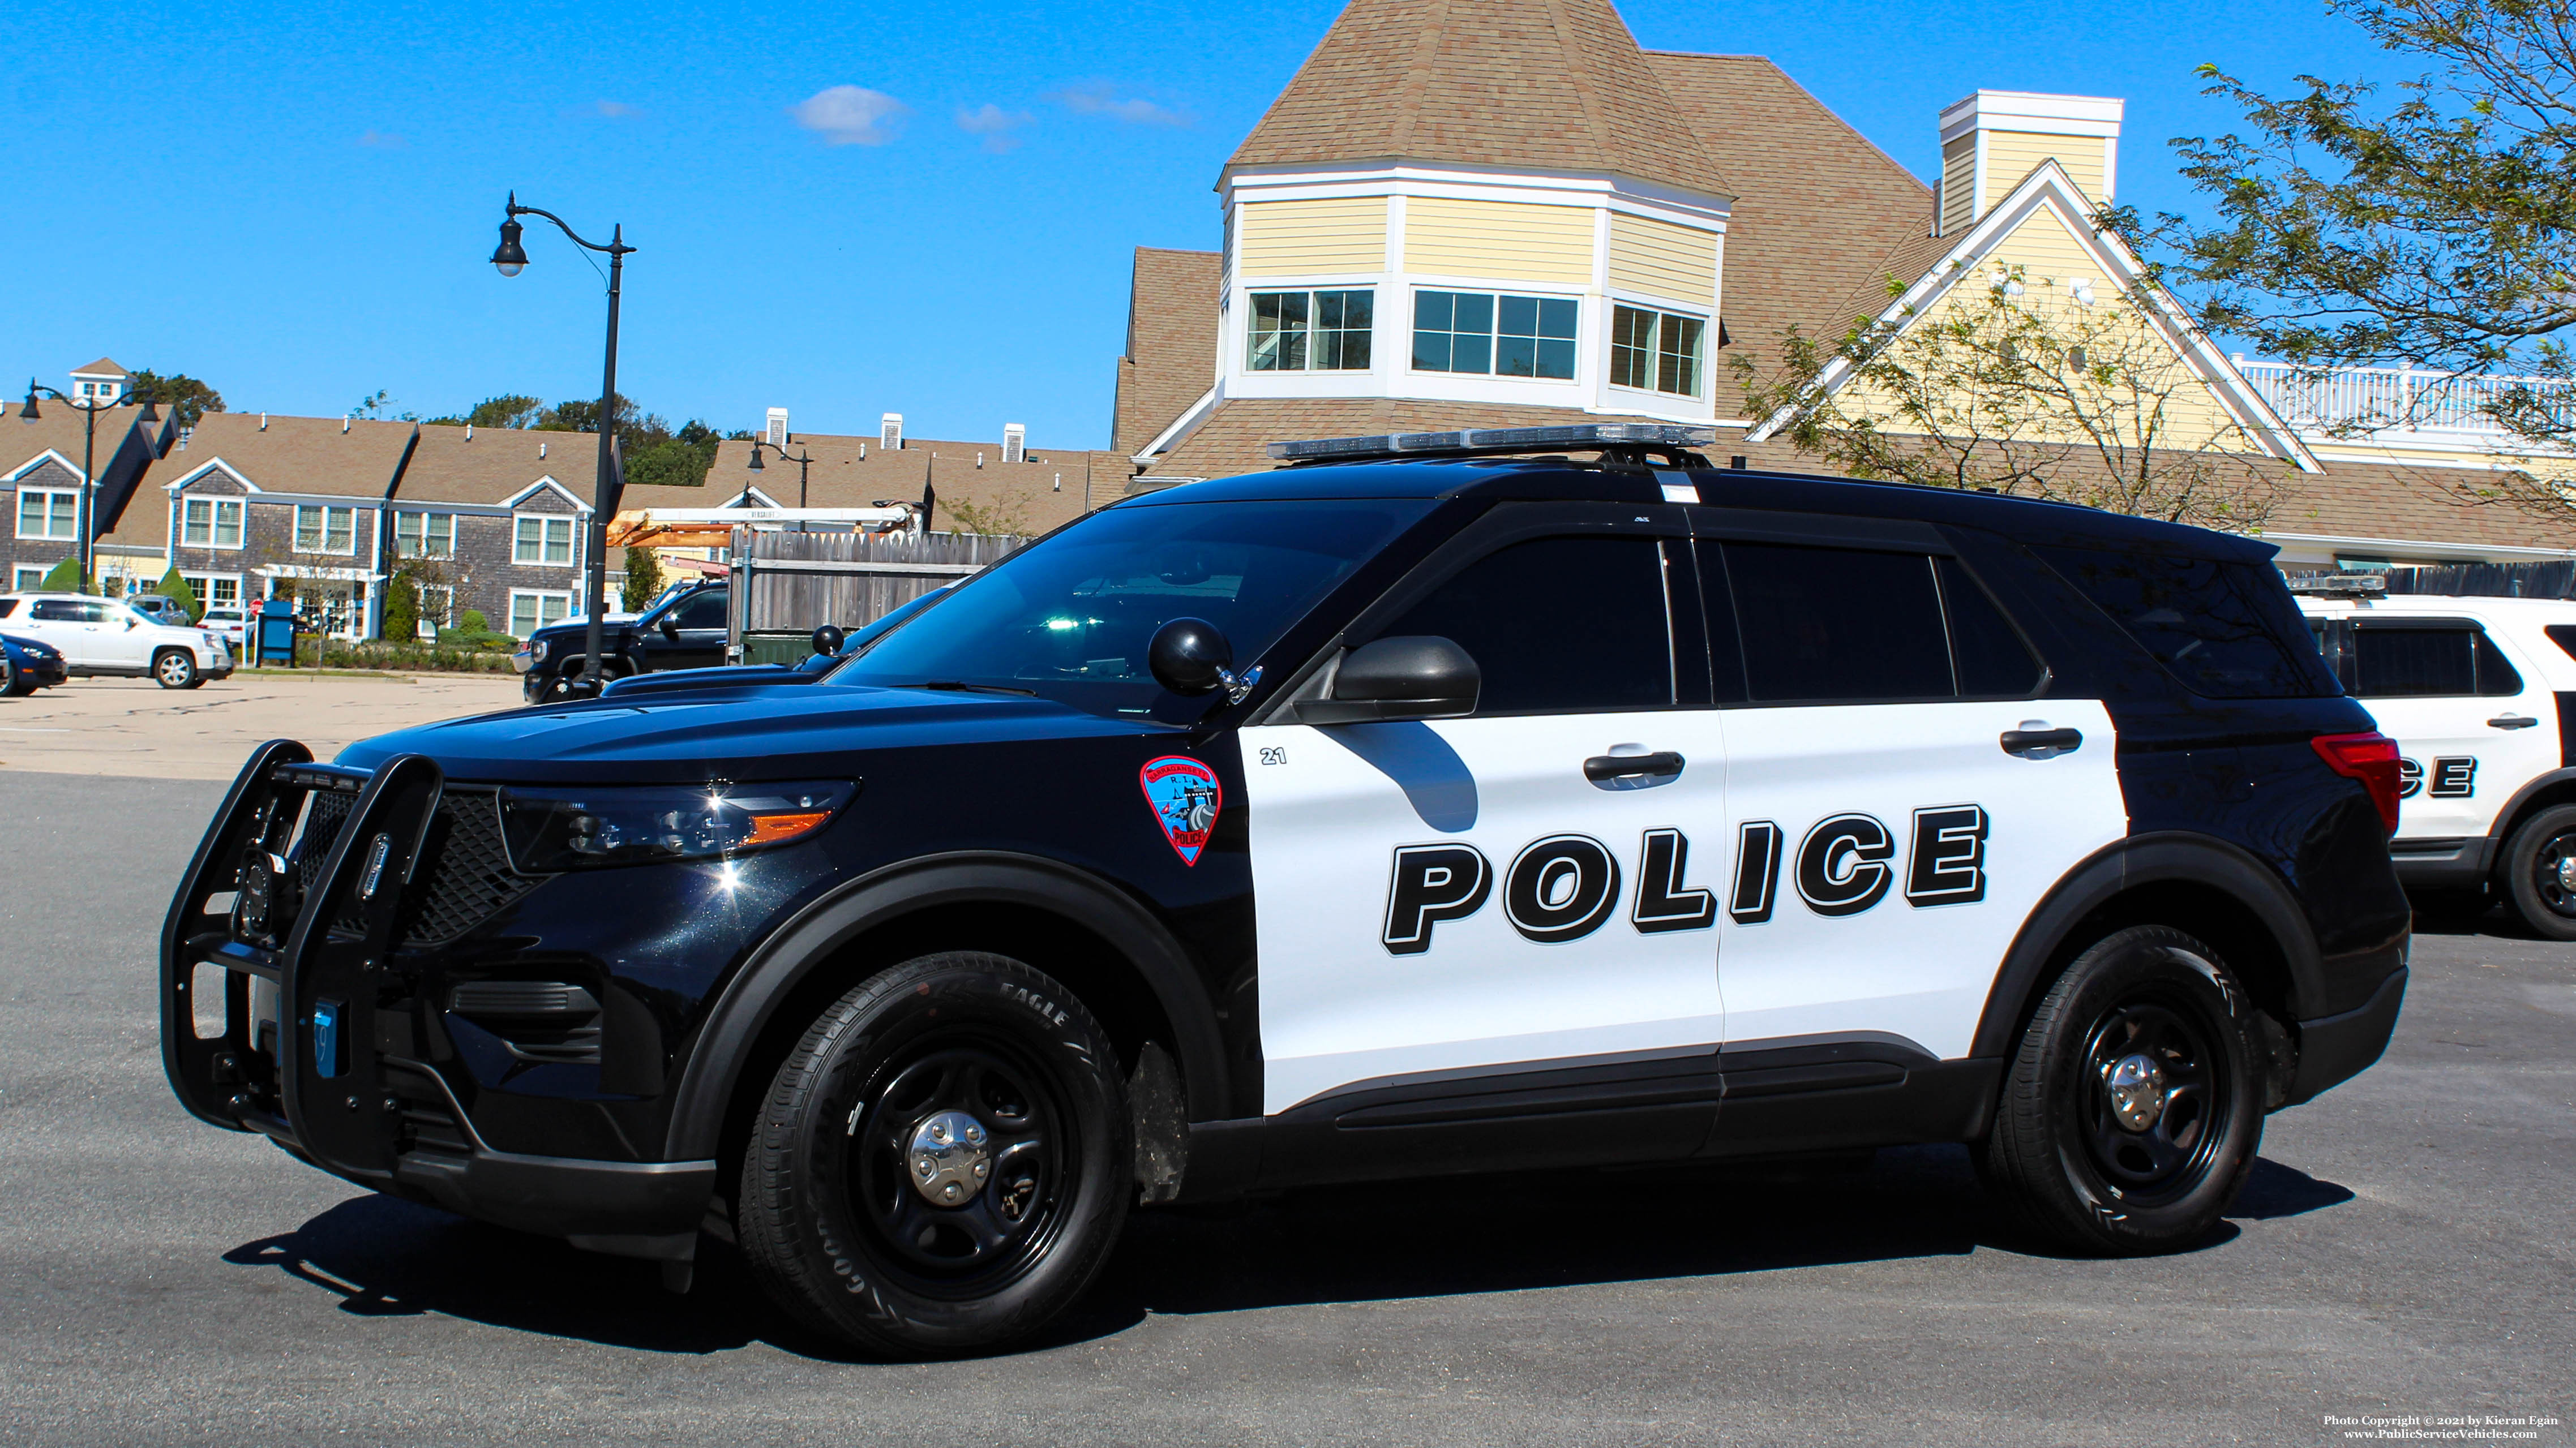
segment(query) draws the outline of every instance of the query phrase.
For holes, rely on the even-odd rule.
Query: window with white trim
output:
[[[241,574],[212,574],[182,573],[182,578],[206,608],[240,608],[242,600]]]
[[[510,633],[524,639],[546,625],[563,622],[572,613],[571,594],[566,592],[526,591],[514,590],[510,594]]]
[[[77,535],[78,496],[76,491],[21,489],[18,495],[17,524],[16,536],[22,539],[74,539]]]
[[[1579,305],[1576,299],[1423,290],[1415,294],[1412,364],[1416,371],[1480,374],[1560,380],[1574,378]]]
[[[45,575],[48,570],[40,566],[17,565],[13,569],[12,591],[26,591],[40,588]]]
[[[1252,292],[1246,369],[1250,371],[1367,370],[1372,362],[1373,290]]]
[[[519,515],[515,518],[513,563],[534,565],[568,565],[574,561],[572,556],[573,518],[556,515]]]
[[[306,553],[355,554],[357,509],[306,505],[296,505],[292,551]]]
[[[402,558],[452,559],[454,551],[455,514],[396,511],[394,530],[397,557]]]
[[[241,501],[209,498],[187,498],[182,501],[182,546],[238,549],[243,546],[244,505]]]
[[[1622,305],[1613,307],[1611,385],[1697,398],[1700,392],[1701,364],[1706,325],[1702,318]]]

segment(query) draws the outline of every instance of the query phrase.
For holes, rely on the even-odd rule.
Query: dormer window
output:
[[[1618,305],[1612,315],[1611,384],[1691,398],[1699,395],[1702,351],[1706,324],[1702,318]]]
[[[1373,291],[1359,290],[1252,292],[1246,369],[1255,372],[1286,371],[1367,370],[1372,363]]]
[[[1423,290],[1415,294],[1412,364],[1416,371],[1481,374],[1559,380],[1574,378],[1579,305],[1576,299]]]

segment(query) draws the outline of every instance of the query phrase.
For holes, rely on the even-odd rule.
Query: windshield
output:
[[[1237,667],[1249,667],[1334,586],[1434,505],[1428,500],[1358,499],[1190,504],[1113,508],[1083,520],[966,582],[922,615],[828,676],[834,685],[973,687],[1036,694],[1099,713],[1147,714],[1163,694],[1147,666],[1147,645],[1161,625],[1179,616],[1205,619],[1227,635]]]

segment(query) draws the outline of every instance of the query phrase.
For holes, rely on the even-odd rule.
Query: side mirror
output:
[[[1219,629],[1207,621],[1187,617],[1170,620],[1158,630],[1149,643],[1148,666],[1157,682],[1174,694],[1189,696],[1211,693],[1230,682],[1231,646]]]
[[[1297,712],[1299,722],[1316,724],[1459,717],[1474,713],[1481,691],[1481,671],[1470,655],[1453,641],[1433,635],[1380,638],[1353,651],[1341,660],[1327,697],[1300,701]]]
[[[659,623],[659,630],[667,640],[677,642],[679,637],[679,628],[675,612],[665,612]]]
[[[829,623],[816,627],[812,636],[812,654],[819,656],[836,656],[841,650],[845,641],[844,630]]]

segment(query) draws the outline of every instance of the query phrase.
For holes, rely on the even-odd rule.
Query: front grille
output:
[[[427,849],[428,873],[425,883],[417,873],[407,902],[402,934],[405,945],[424,946],[442,944],[455,939],[534,889],[541,881],[512,872],[501,832],[496,795],[460,792],[443,795],[430,831]]]
[[[399,927],[400,944],[409,947],[437,946],[454,940],[543,883],[510,870],[494,793],[458,790],[441,796],[424,847],[425,870],[415,872]],[[309,898],[331,849],[355,806],[354,795],[319,789],[311,794],[295,855],[302,898]],[[353,909],[332,920],[333,930],[350,934],[363,933],[364,923]]]

